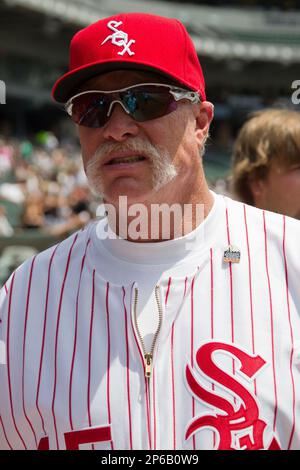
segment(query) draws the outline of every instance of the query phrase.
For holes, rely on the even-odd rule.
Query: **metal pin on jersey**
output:
[[[236,247],[232,245],[229,245],[227,249],[224,252],[223,261],[226,263],[238,263],[240,262],[241,254],[240,250]]]

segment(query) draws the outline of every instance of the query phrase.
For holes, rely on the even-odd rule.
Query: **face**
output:
[[[213,113],[213,107],[210,103],[192,104],[186,100],[182,100],[175,111],[167,115],[144,122],[137,122],[117,103],[113,105],[110,117],[103,127],[96,129],[81,126],[77,126],[82,150],[84,166],[92,191],[102,197],[105,202],[116,203],[119,196],[126,195],[129,202],[173,202],[187,199],[192,192],[197,190],[197,181],[200,177],[202,168],[199,153],[203,146],[206,138]],[[79,91],[92,90],[101,90],[106,91],[119,89],[141,83],[160,83],[158,77],[148,73],[132,71],[117,71],[101,75],[91,80]]]
[[[256,206],[261,208],[300,219],[300,162],[289,167],[282,166],[275,162],[271,164],[266,180],[260,180],[252,183],[252,190]]]

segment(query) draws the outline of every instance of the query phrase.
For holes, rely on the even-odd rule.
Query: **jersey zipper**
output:
[[[161,328],[162,322],[162,308],[160,299],[159,294],[159,287],[157,284],[155,287],[155,294],[159,317],[159,322],[158,327],[154,335],[154,336],[151,348],[149,352],[146,351],[145,345],[142,337],[140,333],[137,321],[137,312],[138,294],[138,290],[139,289],[135,288],[134,304],[134,321],[137,334],[142,349],[144,361],[145,373],[145,377],[150,380],[152,375],[153,367],[153,356],[159,333]]]
[[[160,290],[158,284],[155,287],[155,295],[158,311],[159,317],[159,321],[157,329],[154,335],[153,341],[149,352],[146,351],[145,344],[139,330],[137,319],[138,290],[139,289],[135,288],[134,303],[134,320],[135,328],[137,335],[142,351],[144,363],[145,379],[146,377],[148,392],[148,403],[149,409],[150,433],[151,437],[150,444],[150,449],[153,445],[151,447],[151,441],[153,444],[152,425],[152,411],[153,407],[151,390],[150,381],[152,377],[153,367],[153,362],[154,354],[160,330],[161,330],[163,313],[161,301],[160,296]]]

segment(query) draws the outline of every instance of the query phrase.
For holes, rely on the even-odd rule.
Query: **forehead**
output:
[[[118,70],[99,75],[94,77],[87,81],[80,87],[79,92],[93,89],[107,91],[121,88],[141,83],[170,83],[171,81],[166,78],[154,73],[148,72],[128,70]]]

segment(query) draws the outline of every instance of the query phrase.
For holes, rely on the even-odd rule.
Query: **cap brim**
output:
[[[102,63],[98,62],[93,64],[89,64],[71,71],[65,74],[57,80],[52,89],[52,96],[55,101],[59,103],[65,103],[78,92],[78,88],[86,81],[100,74],[101,74],[116,70],[132,70],[149,71],[167,78],[170,82],[170,84],[177,84],[183,86],[188,86],[174,77],[173,77],[163,70],[142,63],[121,61],[106,61]]]

